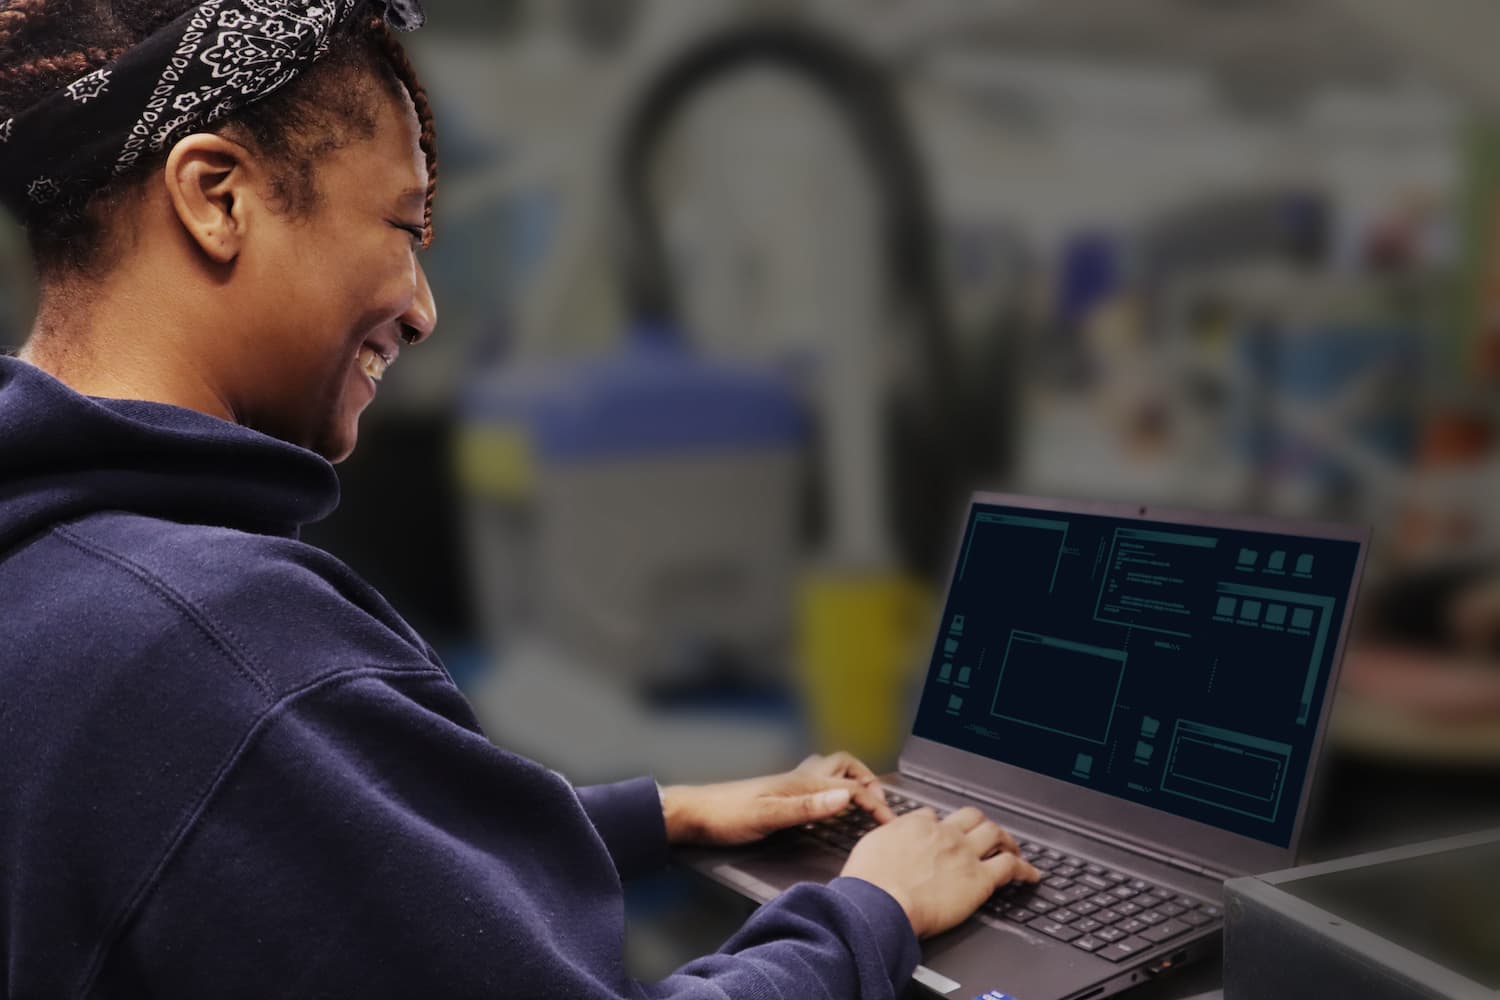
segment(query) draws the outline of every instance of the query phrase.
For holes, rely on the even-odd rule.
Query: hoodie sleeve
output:
[[[723,949],[654,984],[631,981],[623,969],[624,911],[617,862],[656,851],[658,831],[633,832],[646,818],[654,787],[640,781],[577,793],[556,773],[496,747],[466,725],[463,697],[436,671],[360,669],[329,677],[282,699],[255,724],[140,892],[118,935],[102,948],[95,986],[162,998],[300,996],[494,998],[565,997],[569,1000],[891,999],[916,962],[916,942],[897,903],[876,887],[851,878],[793,890],[759,910]]]
[[[576,792],[583,807],[613,858],[622,880],[664,867],[671,859],[659,789],[652,778],[644,777],[612,784],[579,787]]]
[[[886,891],[860,879],[844,877],[825,885],[799,884],[761,907],[718,953],[691,962],[652,988],[650,995],[657,998],[712,996],[748,1000],[833,1000],[897,996],[921,959],[918,942],[903,909]],[[697,992],[699,985],[712,986],[712,993]]]

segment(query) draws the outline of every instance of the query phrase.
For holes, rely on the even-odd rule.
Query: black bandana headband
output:
[[[107,66],[81,77],[0,126],[0,200],[22,221],[74,214],[113,177],[129,172],[141,159],[167,149],[180,138],[219,121],[284,86],[328,52],[332,32],[359,9],[361,0],[205,0]],[[377,0],[374,6],[394,29],[412,32],[425,21],[421,0]]]

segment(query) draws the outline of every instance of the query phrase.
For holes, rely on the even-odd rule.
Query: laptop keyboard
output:
[[[1121,962],[1196,929],[1220,921],[1223,911],[1217,906],[1043,844],[1029,841],[1021,843],[1021,854],[1043,873],[1038,885],[1013,883],[1001,888],[979,908],[992,917],[1016,923],[1112,962]],[[854,808],[832,819],[804,825],[804,832],[821,843],[847,853],[862,836],[879,825],[867,812]],[[912,812],[923,804],[887,790],[887,800],[896,814]]]

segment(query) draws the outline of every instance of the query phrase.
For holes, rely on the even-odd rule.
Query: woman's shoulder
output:
[[[209,645],[271,699],[339,671],[369,667],[427,668],[444,673],[428,646],[379,593],[333,555],[294,539],[123,513],[101,513],[53,528],[50,543],[73,551],[75,569],[69,573],[82,600],[99,611],[153,606],[151,633],[137,639],[158,647],[166,639],[160,626],[164,611],[185,645]],[[130,630],[131,614],[107,614],[116,629]]]

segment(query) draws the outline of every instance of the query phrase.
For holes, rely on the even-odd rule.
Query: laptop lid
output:
[[[1362,527],[1120,504],[977,493],[970,504],[920,701],[901,758],[901,771],[943,782],[1223,874],[1272,870],[1293,863],[1370,533]]]

